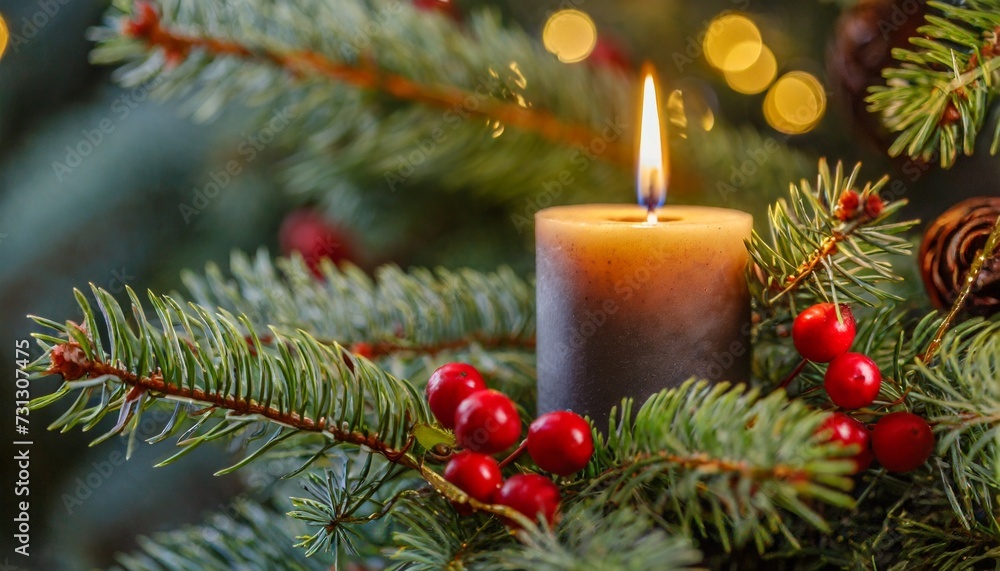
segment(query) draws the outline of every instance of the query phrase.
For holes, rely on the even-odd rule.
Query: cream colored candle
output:
[[[744,242],[751,234],[752,217],[745,212],[710,207],[672,206],[656,209],[657,222],[647,222],[647,209],[636,205],[583,205],[550,208],[536,213],[538,400],[539,413],[567,409],[594,417],[602,427],[612,406],[618,405],[624,396],[642,400],[664,387],[673,387],[691,377],[718,380],[745,381],[749,372],[750,298],[744,275],[748,257]]]

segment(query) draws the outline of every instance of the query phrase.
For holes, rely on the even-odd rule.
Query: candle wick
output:
[[[652,204],[653,203],[648,203],[647,220],[647,224],[654,224],[658,223],[658,217]]]

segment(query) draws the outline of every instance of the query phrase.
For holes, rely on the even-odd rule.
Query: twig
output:
[[[923,363],[929,363],[939,349],[945,335],[964,306],[968,296],[971,292],[977,277],[987,259],[991,257],[1000,243],[1000,216],[996,222],[982,249],[974,259],[966,275],[963,286],[945,318],[935,333],[934,337],[923,354],[920,358]]]

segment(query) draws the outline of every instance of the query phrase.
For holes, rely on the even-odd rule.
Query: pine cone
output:
[[[982,249],[1000,214],[1000,197],[979,197],[966,200],[955,205],[935,220],[926,231],[918,258],[925,287],[934,306],[942,309],[950,307],[956,298],[974,258]],[[966,304],[966,310],[975,315],[988,316],[1000,311],[1000,252],[994,252],[977,276],[973,289]]]
[[[881,74],[883,68],[899,64],[891,55],[891,49],[899,47],[909,47],[909,37],[917,35],[916,29],[925,23],[924,18],[926,8],[924,0],[862,0],[842,13],[836,24],[834,37],[828,48],[827,59],[827,76],[834,93],[857,128],[886,150],[892,138],[874,115],[868,112],[865,100],[870,86],[885,84]]]

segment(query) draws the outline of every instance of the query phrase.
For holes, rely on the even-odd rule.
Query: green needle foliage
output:
[[[280,515],[255,503],[245,502],[234,506],[232,515],[211,515],[204,524],[158,534],[150,538],[140,536],[138,551],[118,557],[118,565],[111,569],[125,571],[190,571],[195,569],[209,571],[229,571],[236,569],[251,571],[271,571],[278,569],[293,571],[329,571],[331,563],[323,557],[306,557],[303,551],[292,545],[291,537],[296,526],[280,519]]]
[[[900,63],[899,67],[883,70],[888,85],[874,87],[868,99],[870,111],[881,113],[883,123],[891,130],[900,133],[888,152],[895,157],[903,153],[929,161],[938,160],[943,167],[951,167],[959,153],[969,155],[973,154],[977,137],[988,120],[994,121],[990,153],[995,154],[1000,146],[1000,122],[989,118],[997,94],[1000,77],[1000,48],[1000,3],[996,0],[968,0],[955,5],[932,1],[927,4],[933,11],[926,16],[926,24],[918,28],[919,36],[910,39],[912,49],[895,49],[892,54]]]
[[[853,464],[837,459],[845,454],[845,448],[820,442],[815,431],[826,416],[798,401],[789,401],[781,391],[762,398],[757,390],[691,381],[678,388],[654,395],[633,414],[631,402],[623,402],[621,419],[612,419],[607,440],[599,437],[595,458],[588,470],[594,477],[583,495],[599,492],[610,504],[627,504],[675,521],[686,534],[716,536],[727,549],[753,540],[761,551],[771,542],[773,533],[790,534],[784,519],[788,512],[823,530],[828,526],[807,500],[814,498],[838,507],[850,507],[853,499],[844,493],[853,486],[848,475]]]
[[[793,313],[818,301],[851,302],[869,306],[880,300],[900,299],[888,290],[878,287],[880,283],[902,281],[886,258],[889,254],[910,255],[911,243],[900,235],[915,225],[918,221],[896,222],[889,221],[907,202],[897,201],[884,205],[878,196],[889,177],[859,187],[860,163],[847,175],[839,162],[832,173],[822,159],[815,187],[804,179],[798,187],[791,185],[789,200],[780,199],[769,211],[769,237],[754,232],[747,247],[756,265],[748,276],[753,292],[762,308],[789,308]],[[849,191],[856,192],[860,199],[859,211],[844,212],[838,206],[842,196]],[[866,200],[876,200],[880,206],[877,211],[865,210]]]

